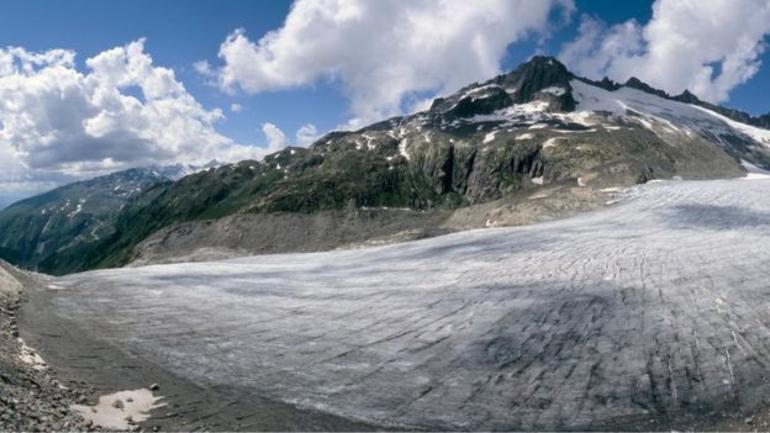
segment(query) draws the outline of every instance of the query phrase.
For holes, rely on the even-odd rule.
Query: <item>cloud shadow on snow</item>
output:
[[[770,229],[770,212],[761,211],[735,206],[723,206],[703,204],[683,204],[671,208],[665,215],[666,221],[671,227],[679,229],[695,229],[724,230],[744,229],[763,230]]]

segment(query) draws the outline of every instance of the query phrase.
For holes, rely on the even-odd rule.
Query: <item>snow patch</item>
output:
[[[739,131],[745,135],[762,144],[763,147],[770,148],[770,130],[756,127],[739,122],[738,122],[720,114],[699,106],[692,105],[692,107],[705,113],[712,117],[720,120],[732,128]]]
[[[44,359],[34,350],[26,344],[22,338],[18,338],[18,342],[19,342],[21,346],[21,350],[19,355],[19,359],[24,363],[32,367],[32,369],[40,371],[48,368],[48,366]]]
[[[529,103],[517,104],[496,111],[490,114],[480,115],[475,115],[468,120],[475,123],[484,122],[505,122],[516,118],[538,116],[542,115],[548,107],[549,103],[545,101],[534,101]]]
[[[154,395],[150,389],[139,389],[119,392],[99,397],[98,403],[94,406],[80,405],[71,405],[70,408],[95,425],[102,428],[121,430],[129,430],[133,424],[143,422],[150,418],[149,411],[167,405],[159,401],[164,397]]]
[[[408,141],[407,139],[403,139],[399,144],[399,152],[405,159],[410,160],[410,156],[407,150]]]
[[[561,96],[565,94],[567,90],[562,87],[556,86],[552,86],[541,90],[541,92],[555,95],[556,96]]]
[[[747,170],[747,174],[743,179],[770,179],[770,170],[766,170],[759,167],[745,160],[742,160],[741,163],[743,167]]]
[[[742,123],[700,106],[666,99],[628,87],[622,87],[615,91],[610,91],[591,85],[579,80],[572,80],[573,95],[577,103],[577,111],[596,112],[606,113],[612,117],[638,123],[656,133],[663,132],[677,133],[690,136],[695,132],[711,137],[732,136],[739,136],[752,141],[766,148],[770,148],[770,131]],[[620,129],[616,126],[604,126],[609,130]],[[730,144],[727,140],[721,139],[724,144]]]
[[[376,147],[373,143],[374,139],[376,138],[366,133],[365,133],[361,135],[366,141],[366,146],[368,150],[372,150]]]
[[[546,149],[550,148],[555,147],[557,146],[558,142],[561,138],[559,137],[554,137],[546,140],[543,144],[542,149]]]
[[[81,212],[83,208],[83,204],[82,203],[78,203],[76,207],[76,209],[69,213],[68,214],[68,218],[71,218],[75,216]]]
[[[549,195],[546,193],[538,193],[540,194],[536,194],[529,197],[529,200],[533,200],[547,198]]]
[[[483,140],[483,143],[487,143],[492,142],[495,138],[497,131],[494,131],[487,134],[486,135]]]
[[[474,94],[493,88],[499,88],[500,86],[496,84],[487,84],[467,91],[462,94],[459,99],[464,99],[472,95],[473,99],[481,99],[474,95]]]
[[[558,129],[553,132],[557,132],[563,134],[588,133],[596,132],[596,129],[576,130]]]

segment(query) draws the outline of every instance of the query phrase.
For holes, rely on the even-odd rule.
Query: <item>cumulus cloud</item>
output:
[[[296,144],[303,147],[307,147],[317,140],[321,135],[314,124],[305,124],[298,129],[296,133]]]
[[[204,76],[210,78],[216,75],[212,67],[207,61],[203,60],[204,61],[198,61],[193,64],[195,71]]]
[[[75,52],[59,49],[38,53],[15,47],[0,50],[0,189],[31,188],[34,182],[39,182],[42,189],[60,181],[136,166],[183,162],[199,164],[214,160],[227,161],[260,156],[265,149],[237,144],[216,131],[215,124],[224,117],[220,109],[208,110],[201,106],[176,78],[173,70],[155,65],[151,57],[144,50],[144,40],[137,41],[105,51],[86,60],[86,72],[79,71],[75,65]]]
[[[237,103],[232,103],[230,107],[230,110],[235,113],[240,113],[243,109],[242,105]]]
[[[282,130],[277,126],[269,122],[265,122],[262,126],[262,131],[266,138],[268,143],[268,149],[279,150],[287,146],[288,142],[286,136]]]
[[[405,96],[418,92],[444,92],[454,90],[470,82],[491,77],[500,72],[500,64],[508,45],[531,35],[546,35],[554,11],[567,18],[574,8],[573,0],[442,0],[417,0],[405,2],[401,0],[296,0],[282,27],[266,34],[254,43],[243,30],[235,30],[220,46],[219,56],[223,63],[218,69],[200,61],[195,68],[208,77],[215,77],[220,87],[227,91],[241,90],[252,93],[310,85],[324,79],[339,82],[350,96],[352,113],[361,123],[397,114],[410,108],[402,106]]]
[[[655,0],[652,19],[643,25],[633,20],[609,27],[592,17],[583,17],[577,38],[563,47],[560,58],[578,74],[597,79],[606,76],[622,82],[633,76],[671,93],[679,93],[686,89],[711,102],[721,102],[727,100],[732,89],[748,80],[758,71],[760,64],[759,58],[765,48],[765,40],[770,31],[770,0]]]
[[[300,127],[297,131],[293,142],[289,140],[284,132],[279,127],[274,124],[269,122],[262,123],[262,131],[266,138],[268,143],[268,151],[276,151],[291,145],[306,147],[310,145],[320,137],[320,135],[315,125],[311,124],[306,124]]]

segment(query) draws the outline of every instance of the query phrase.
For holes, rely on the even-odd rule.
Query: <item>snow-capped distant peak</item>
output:
[[[770,148],[770,131],[733,120],[721,114],[700,106],[663,98],[634,88],[624,87],[611,91],[587,83],[577,78],[570,82],[577,105],[576,110],[608,114],[640,125],[656,132],[670,132],[707,134],[711,138],[717,138],[726,144],[734,137],[739,136],[752,141],[766,148]]]
[[[203,165],[185,164],[182,163],[164,166],[154,166],[150,168],[153,172],[153,175],[166,178],[175,181],[180,179],[186,176],[220,166],[223,164],[215,160],[213,160],[208,163]]]

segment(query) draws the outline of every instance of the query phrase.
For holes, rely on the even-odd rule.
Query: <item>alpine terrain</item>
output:
[[[129,203],[138,204],[152,199],[153,195],[161,186],[192,172],[194,168],[181,165],[131,169],[64,186],[40,195],[20,201],[0,211],[0,257],[20,266],[49,273],[63,273],[79,266],[78,256],[115,233],[115,224],[123,208]]]
[[[644,0],[630,3],[582,0],[381,0],[193,1],[7,0],[1,5],[0,48],[0,432],[97,431],[127,432],[636,431],[770,431],[770,4],[770,0]]]
[[[375,428],[478,431],[483,430],[766,430],[770,425],[767,371],[770,337],[768,266],[770,262],[770,175],[754,173],[746,179],[655,182],[622,190],[613,206],[565,219],[519,227],[465,231],[427,239],[371,248],[316,253],[260,255],[229,260],[102,270],[45,279],[33,300],[22,309],[22,335],[50,364],[69,366],[79,380],[94,381],[106,389],[130,389],[157,381],[169,407],[156,410],[153,424],[180,430],[357,430]],[[266,399],[350,421],[314,421],[265,403]]]
[[[689,92],[673,97],[634,78],[622,85],[606,79],[598,83],[574,75],[554,58],[536,57],[509,73],[468,86],[451,95],[435,100],[429,110],[391,119],[351,132],[331,132],[307,148],[290,147],[260,160],[224,165],[168,182],[153,178],[129,190],[116,189],[108,178],[65,188],[25,201],[0,212],[0,256],[16,264],[57,274],[100,267],[232,257],[256,253],[327,250],[338,247],[418,238],[462,229],[523,224],[589,209],[611,200],[612,189],[659,179],[707,179],[740,177],[750,170],[770,167],[770,133],[767,116],[756,117],[703,102]]]
[[[2,423],[27,426],[35,409],[47,414],[41,425],[77,429],[80,415],[101,428],[191,430],[573,430],[770,429],[769,383],[770,337],[768,269],[770,264],[770,135],[766,120],[705,103],[688,93],[672,97],[633,78],[624,84],[578,78],[552,57],[536,57],[515,70],[434,101],[428,110],[374,124],[357,131],[329,133],[308,148],[290,147],[260,160],[219,166],[178,178],[151,170],[132,170],[64,187],[18,203],[0,213],[2,256],[21,266],[63,276],[31,273],[0,263],[1,336],[0,379],[11,387],[15,418]]]

